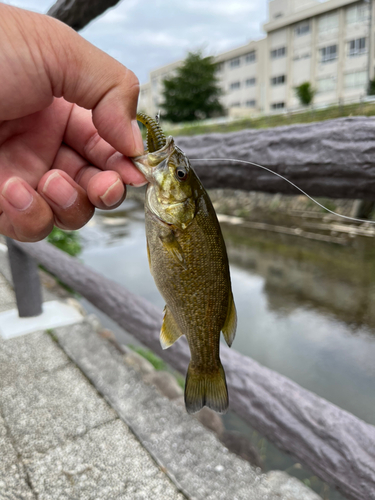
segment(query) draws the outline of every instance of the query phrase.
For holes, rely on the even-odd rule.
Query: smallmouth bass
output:
[[[185,405],[188,413],[195,413],[205,405],[220,413],[224,413],[228,407],[228,394],[225,375],[219,356],[219,343],[221,330],[228,345],[232,345],[237,325],[237,316],[232,293],[228,260],[225,245],[215,211],[208,195],[185,155],[175,144],[172,137],[166,138],[158,124],[146,115],[138,112],[137,119],[146,126],[148,152],[131,160],[149,181],[145,202],[145,214],[148,257],[151,273],[159,290],[166,302],[160,340],[163,348],[169,348],[181,335],[186,335],[191,355],[191,360],[188,368],[185,387]]]

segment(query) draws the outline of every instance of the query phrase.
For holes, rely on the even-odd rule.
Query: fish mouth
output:
[[[165,164],[165,160],[169,158],[175,149],[174,141],[172,136],[169,136],[166,140],[166,145],[162,148],[154,152],[149,152],[145,154],[136,157],[130,158],[135,166],[145,177],[148,182],[151,182],[157,169],[163,168],[161,164]]]
[[[151,181],[153,177],[152,173],[152,169],[153,167],[149,164],[148,159],[148,154],[144,154],[146,155],[137,156],[139,157],[130,158],[134,165],[144,176],[148,182],[152,182]]]

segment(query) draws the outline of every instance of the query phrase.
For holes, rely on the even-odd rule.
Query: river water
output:
[[[359,236],[349,229],[340,234],[314,221],[279,215],[275,219],[267,221],[269,225],[260,229],[250,224],[235,224],[228,218],[221,224],[230,260],[233,291],[238,313],[238,327],[235,341],[232,348],[291,379],[371,424],[375,425],[375,309],[372,305],[375,298],[375,254],[372,237]],[[79,257],[84,263],[162,308],[164,303],[150,275],[147,259],[143,207],[134,200],[129,200],[114,212],[98,212],[89,224],[81,230],[83,250]],[[239,431],[248,437],[258,449],[266,470],[277,469],[285,470],[301,479],[326,499],[337,500],[342,497],[302,467],[292,458],[280,452],[230,411],[224,418],[227,429]],[[102,323],[115,331],[121,341],[137,343],[100,313]],[[294,234],[276,228],[298,226],[303,228]],[[93,307],[83,300],[85,306],[92,312]]]

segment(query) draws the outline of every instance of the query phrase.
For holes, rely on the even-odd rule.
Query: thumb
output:
[[[139,91],[139,83],[135,74],[117,61],[99,49],[92,45],[70,28],[61,23],[51,19],[50,27],[55,31],[57,25],[64,37],[64,48],[60,53],[59,59],[52,57],[47,66],[53,91],[55,97],[63,97],[68,101],[92,111],[93,122],[100,136],[109,143],[117,150],[128,156],[135,156],[144,152],[142,137],[136,119],[137,106]]]
[[[39,94],[37,107],[41,109],[55,97],[63,97],[68,101],[84,108],[92,110],[93,122],[101,137],[126,156],[134,156],[143,152],[143,143],[136,119],[136,112],[139,89],[139,82],[133,72],[105,53],[88,42],[71,28],[57,20],[45,15],[37,14],[7,6],[1,6],[1,13],[9,15],[7,29],[14,23],[13,30],[10,34],[13,41],[17,40],[17,59],[23,69],[32,62],[35,67],[27,71],[28,83],[28,101],[32,100],[30,92],[43,89],[44,101]],[[28,54],[27,60],[22,60],[23,54]],[[27,47],[20,47],[23,43]]]

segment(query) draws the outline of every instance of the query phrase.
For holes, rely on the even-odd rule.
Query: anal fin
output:
[[[228,305],[227,315],[222,331],[227,344],[230,347],[232,344],[235,336],[237,325],[237,315],[233,297],[232,291],[230,291]]]
[[[166,305],[164,309],[164,318],[160,334],[160,342],[163,349],[167,349],[169,347],[177,340],[183,335],[167,305]]]

